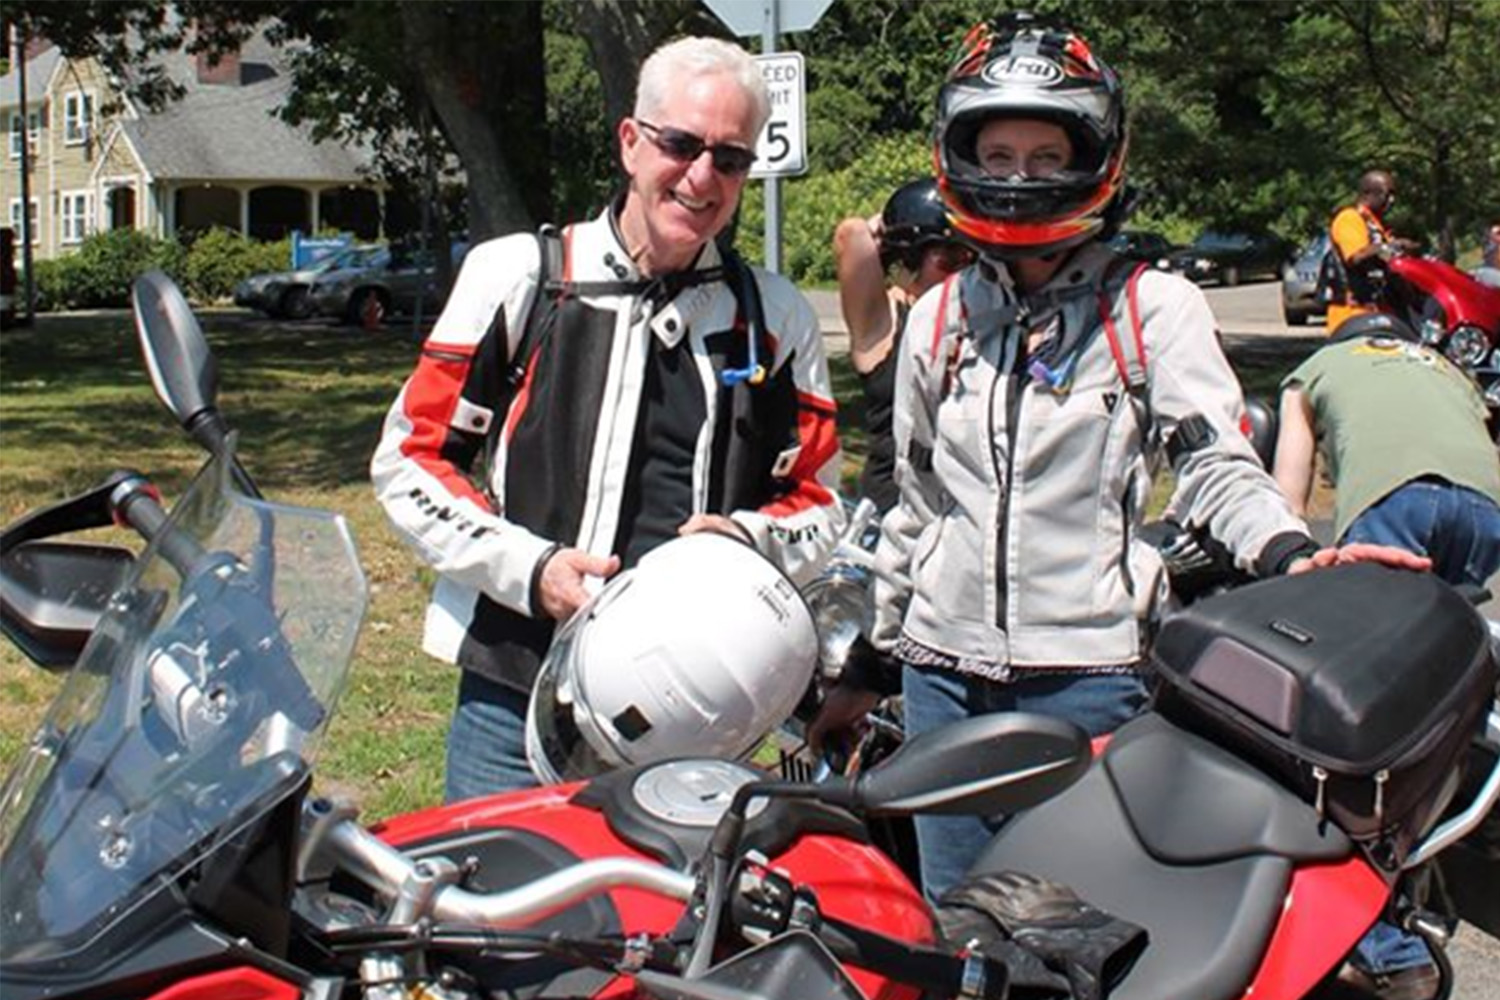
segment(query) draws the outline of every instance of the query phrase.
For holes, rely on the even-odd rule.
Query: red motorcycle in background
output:
[[[36,662],[70,672],[0,795],[0,995],[12,1000],[479,1000],[492,997],[648,997],[670,1000],[953,997],[1035,1000],[1109,996],[1122,1000],[1297,1000],[1312,997],[1377,918],[1395,919],[1427,937],[1441,963],[1443,933],[1406,888],[1426,864],[1476,827],[1500,796],[1500,763],[1486,770],[1471,796],[1458,793],[1451,752],[1478,738],[1500,749],[1493,636],[1471,606],[1431,577],[1365,567],[1326,570],[1310,600],[1305,577],[1263,583],[1213,599],[1162,661],[1190,688],[1229,698],[1247,677],[1286,695],[1288,679],[1327,660],[1387,679],[1379,699],[1384,722],[1430,715],[1430,737],[1382,744],[1378,726],[1346,726],[1346,734],[1389,758],[1389,769],[1354,787],[1324,773],[1315,787],[1246,753],[1232,733],[1155,711],[1122,728],[1092,765],[1085,734],[1060,720],[1017,713],[977,717],[917,737],[852,781],[782,782],[730,760],[674,760],[625,769],[583,782],[479,799],[360,826],[352,806],[311,795],[312,759],[345,685],[366,600],[366,584],[342,516],[260,499],[215,405],[214,362],[182,295],[159,273],[136,284],[137,319],[156,391],[213,457],[168,515],[144,476],[122,471],[87,493],[39,510],[0,531],[0,621],[7,637]],[[1042,873],[1132,924],[1128,961],[1080,963],[1101,950],[1076,906],[1030,911],[1027,924],[994,922],[1003,935],[942,940],[940,919],[892,861],[869,844],[864,818],[922,812],[1016,813],[982,860],[985,871]],[[1373,626],[1411,637],[1409,645],[1335,638],[1300,615],[1310,605],[1338,623],[1370,593],[1387,595]],[[114,520],[148,540],[145,552],[54,539]],[[1268,631],[1301,652],[1280,660],[1260,639],[1267,601],[1279,608]],[[1251,698],[1251,714],[1294,713],[1293,698]],[[1016,945],[1052,976],[1036,980],[1005,946]],[[1407,695],[1437,686],[1448,692],[1428,705]]]
[[[1451,263],[1429,256],[1397,254],[1386,263],[1385,296],[1390,310],[1408,319],[1426,343],[1442,350],[1446,356],[1471,373],[1480,386],[1490,411],[1490,429],[1493,435],[1500,435],[1500,289],[1484,284]]]

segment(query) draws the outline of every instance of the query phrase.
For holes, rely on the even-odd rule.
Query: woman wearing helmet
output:
[[[956,238],[934,178],[909,182],[893,193],[878,216],[845,218],[834,231],[834,249],[842,312],[849,335],[851,360],[863,386],[868,452],[860,483],[861,494],[871,499],[882,514],[893,506],[898,496],[893,477],[895,460],[891,429],[895,366],[893,349],[910,308],[926,290],[972,261],[974,253]]]
[[[900,501],[885,518],[876,561],[874,648],[901,663],[907,730],[912,735],[972,714],[1012,710],[1039,711],[1070,719],[1095,735],[1115,729],[1146,703],[1140,672],[1146,623],[1166,590],[1160,559],[1137,535],[1156,467],[1167,458],[1176,476],[1169,513],[1181,524],[1210,527],[1244,569],[1267,575],[1375,555],[1420,568],[1421,560],[1377,548],[1319,551],[1237,427],[1244,406],[1236,378],[1219,348],[1213,318],[1203,294],[1187,280],[1154,270],[1130,275],[1104,243],[1126,215],[1124,97],[1120,80],[1079,35],[1023,14],[971,30],[939,96],[935,140],[939,187],[954,227],[981,255],[977,262],[930,291],[912,308],[897,359],[894,429]],[[978,818],[932,816],[916,820],[924,890],[934,899],[957,881],[988,841],[995,826]],[[836,687],[813,735],[843,728],[874,697]]]

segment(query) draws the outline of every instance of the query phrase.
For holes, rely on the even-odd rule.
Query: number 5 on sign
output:
[[[805,119],[805,78],[802,53],[785,52],[755,56],[771,99],[771,115],[757,142],[756,148],[757,160],[751,171],[751,177],[773,177],[801,175],[807,171]]]

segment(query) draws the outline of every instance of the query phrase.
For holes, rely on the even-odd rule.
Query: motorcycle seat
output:
[[[1321,821],[1311,807],[1248,763],[1151,713],[1119,729],[1101,758],[1077,784],[1059,796],[1010,819],[973,867],[976,874],[1021,870],[1071,886],[1085,901],[1147,929],[1150,940],[1139,961],[1111,994],[1112,1000],[1159,1000],[1164,997],[1191,997],[1195,1000],[1237,1000],[1252,980],[1281,913],[1295,863],[1333,861],[1350,856],[1354,845],[1341,831]]]

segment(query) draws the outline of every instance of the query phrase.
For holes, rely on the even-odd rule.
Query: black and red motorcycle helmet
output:
[[[1117,231],[1126,214],[1125,166],[1128,141],[1123,84],[1113,69],[1095,56],[1087,42],[1070,29],[1050,24],[1030,14],[1018,13],[971,28],[938,96],[933,155],[940,189],[956,231],[983,253],[1004,259],[1045,256]],[[1073,148],[1073,160],[1066,170],[1045,178],[991,176],[982,169],[976,150],[979,132],[986,123],[997,118],[1033,119],[1055,123],[1067,132]]]

